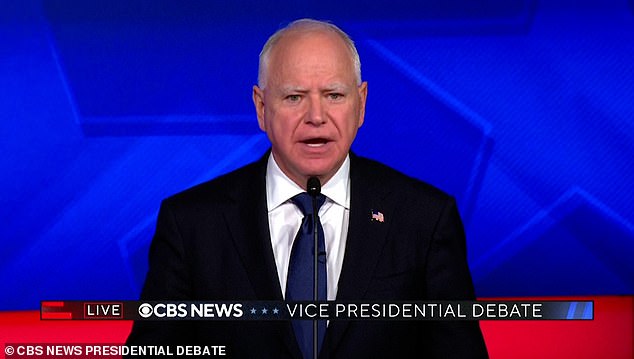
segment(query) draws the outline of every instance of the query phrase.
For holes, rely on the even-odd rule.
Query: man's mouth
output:
[[[325,145],[330,141],[324,138],[314,138],[300,141],[310,147],[315,147],[313,148],[320,147],[321,147]]]

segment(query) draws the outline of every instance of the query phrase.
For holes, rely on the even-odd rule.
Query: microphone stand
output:
[[[313,233],[314,241],[313,286],[313,301],[316,303],[319,299],[318,278],[319,274],[318,267],[319,244],[318,237],[318,223],[317,202],[316,198],[321,190],[321,185],[319,179],[316,177],[310,177],[307,182],[307,191],[310,195],[312,199],[313,213]],[[318,345],[318,323],[317,319],[313,319],[313,358],[317,359],[319,350]]]

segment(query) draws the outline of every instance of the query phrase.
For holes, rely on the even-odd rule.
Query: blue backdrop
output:
[[[257,76],[257,56],[267,36],[296,17],[330,19],[352,35],[360,50],[363,77],[370,83],[366,120],[353,147],[356,153],[377,159],[456,195],[467,231],[469,256],[478,296],[634,294],[634,1],[623,0],[547,1],[497,0],[479,1],[459,0],[415,2],[400,0],[346,1],[324,0],[310,4],[294,1],[152,1],[1,1],[0,22],[0,256],[1,310],[36,309],[44,299],[136,299],[147,267],[147,252],[161,198],[231,170],[260,157],[269,146],[265,135],[259,131],[250,95]]]

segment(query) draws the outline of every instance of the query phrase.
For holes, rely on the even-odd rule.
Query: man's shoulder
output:
[[[266,162],[260,160],[248,164],[209,180],[198,184],[171,195],[163,201],[172,204],[177,204],[207,202],[205,203],[213,202],[220,203],[230,201],[236,196],[242,196],[254,191],[260,187],[264,188],[264,179]]]
[[[384,163],[368,158],[356,155],[352,156],[351,169],[354,176],[369,184],[378,188],[383,188],[391,192],[400,192],[410,196],[422,196],[426,198],[435,199],[443,202],[452,197],[450,194],[438,187],[428,182],[414,177]]]

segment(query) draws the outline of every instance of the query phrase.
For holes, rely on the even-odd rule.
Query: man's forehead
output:
[[[267,87],[272,85],[284,90],[290,88],[299,90],[318,87],[323,88],[348,88],[357,83],[352,55],[344,40],[334,32],[322,29],[311,31],[296,31],[292,30],[282,36],[269,53],[266,76]]]

